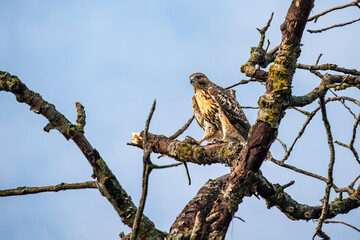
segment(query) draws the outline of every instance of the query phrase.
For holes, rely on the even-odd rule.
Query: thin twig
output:
[[[183,164],[181,163],[173,163],[175,164],[163,165],[159,165],[161,166],[153,164],[152,167],[154,169],[162,169],[174,167],[181,165]]]
[[[332,26],[321,29],[316,30],[312,30],[308,29],[307,31],[310,33],[320,33],[324,31],[330,30],[330,29],[338,27],[342,27],[356,22],[359,21],[360,21],[360,18],[356,19],[352,21],[344,23],[332,25]]]
[[[301,138],[307,126],[314,116],[320,109],[320,107],[317,107],[315,110],[310,113],[306,112],[303,113],[308,116],[297,136],[288,150],[289,151],[286,151],[284,156],[282,160],[281,159],[282,162],[286,161],[289,157],[295,145],[299,138]],[[360,107],[360,103],[358,100],[348,97],[343,96],[339,97],[338,96],[336,97],[326,99],[325,104],[329,103],[327,102],[338,101],[342,102],[345,101],[350,101],[356,104]],[[340,145],[342,144],[337,141],[335,142]],[[355,116],[354,116],[356,120],[359,119]],[[297,110],[299,111],[301,111],[297,109],[292,107],[292,108]],[[348,146],[344,144],[344,148]],[[350,109],[350,113],[352,113],[352,112]]]
[[[188,180],[188,184],[191,185],[191,179],[189,171],[187,164],[187,162],[184,162],[184,165],[186,172]]]
[[[313,74],[321,79],[325,78],[324,77],[324,75],[319,72],[320,71],[310,70],[311,74],[312,72]]]
[[[327,102],[332,101],[344,101],[342,100],[350,101],[352,102],[360,107],[360,101],[356,100],[356,99],[344,96],[339,96],[341,97],[337,97],[329,98],[325,101]],[[355,119],[356,119],[356,115],[353,115]]]
[[[191,124],[195,117],[195,115],[193,115],[187,122],[184,126],[168,138],[172,140],[175,139],[183,133],[190,125]],[[184,162],[184,165],[188,179],[189,185],[191,185],[191,179],[187,164],[188,163]]]
[[[288,183],[280,187],[283,189],[283,190],[293,185],[295,182],[293,179],[292,181],[291,181]]]
[[[320,53],[315,64],[315,66],[317,66],[319,62],[321,57],[322,57],[322,55],[324,54]]]
[[[330,191],[333,184],[333,171],[335,160],[335,151],[332,134],[331,131],[331,127],[327,117],[327,115],[324,97],[322,96],[318,99],[320,100],[320,104],[322,115],[322,117],[324,124],[327,136],[328,143],[330,152],[330,160],[328,168],[328,175],[326,183],[325,193],[323,201],[323,205],[321,214],[319,219],[318,220],[318,225],[316,229],[316,231],[313,237],[313,240],[316,235],[322,237],[327,235],[322,231],[322,227],[324,220],[325,222],[326,217],[329,207]]]
[[[259,48],[263,48],[264,43],[265,39],[265,34],[269,27],[273,17],[274,13],[273,11],[272,13],[269,20],[268,21],[266,25],[266,26],[261,29],[257,29],[261,35],[261,38],[258,46]]]
[[[348,186],[351,188],[353,188],[356,182],[356,181],[360,179],[360,175],[359,175],[353,180],[355,181],[351,182],[352,183]]]
[[[341,99],[340,101],[342,104],[349,112],[354,118],[354,119],[358,119],[357,118],[355,114],[350,108],[351,107],[348,107],[345,103],[345,99]],[[331,88],[330,91],[335,97],[339,97],[338,96]],[[355,102],[354,102],[355,104],[357,103]],[[360,103],[359,106],[360,108]]]
[[[315,178],[324,182],[327,182],[327,179],[324,177],[317,174],[306,171],[307,170],[300,169],[292,165],[287,164],[273,158],[271,158],[270,161],[280,166],[294,171],[305,175],[308,176]],[[339,188],[334,184],[332,184],[333,189],[334,187],[335,192],[343,192],[343,191],[347,192],[351,194],[349,190],[346,188]]]
[[[353,127],[353,132],[351,140],[349,144],[348,145],[338,141],[335,141],[335,143],[343,147],[347,148],[351,150],[355,158],[360,165],[360,163],[359,154],[357,152],[354,146],[354,142],[355,142],[357,126],[360,124],[360,113],[357,118],[356,116],[356,120],[355,123]]]
[[[156,104],[156,100],[154,100],[148,117],[146,123],[144,131],[144,138],[143,147],[144,151],[143,160],[143,169],[142,190],[142,195],[140,201],[139,206],[136,213],[133,226],[132,229],[131,239],[136,240],[138,234],[140,222],[143,212],[145,206],[148,189],[148,184],[149,176],[151,172],[152,168],[152,164],[150,159],[150,155],[152,151],[152,145],[148,145],[147,141],[148,135],[147,137],[149,127],[153,113],[155,109]]]
[[[268,38],[267,43],[268,43],[266,48],[265,51],[266,53],[268,51],[270,44],[270,42]]]
[[[357,126],[359,125],[360,121],[360,114],[359,114],[353,128],[353,133],[352,138],[349,145],[350,150],[353,152],[355,158],[360,165],[360,161],[359,156],[355,148],[354,149],[354,145],[356,134]]]
[[[337,141],[334,142],[340,146],[344,147],[345,148],[349,148],[349,146],[347,144]]]
[[[288,150],[289,151],[286,151],[284,156],[281,162],[285,162],[289,157],[296,143],[302,136],[306,128],[312,119],[318,111],[321,108],[319,107],[317,108],[307,116],[307,118],[302,127],[297,136]]]
[[[14,189],[0,190],[0,197],[21,195],[32,194],[34,194],[44,192],[56,192],[64,190],[82,189],[93,188],[97,188],[97,184],[96,181],[86,181],[88,182],[76,183],[61,183],[57,185],[52,186],[34,187],[19,187]]]
[[[240,221],[245,222],[247,222],[245,220],[237,216],[233,216],[233,218],[239,219]]]
[[[177,138],[178,137],[189,127],[193,120],[194,120],[195,116],[193,115],[186,123],[186,124],[172,135],[168,138],[172,140]]]
[[[288,107],[291,109],[293,109],[307,116],[311,114],[307,111],[305,111],[293,106]]]
[[[323,12],[313,16],[309,18],[308,17],[308,21],[312,21],[315,20],[315,23],[316,21],[319,17],[324,15],[335,10],[337,10],[352,6],[358,6],[359,8],[358,4],[360,1],[360,0],[355,0],[357,1],[354,1],[350,3],[343,5],[331,8]]]
[[[326,220],[323,222],[327,224],[332,223],[338,223],[343,224],[347,226],[352,228],[357,231],[360,232],[360,229],[355,227],[356,226],[354,226],[342,221],[334,221],[330,220]]]
[[[242,109],[259,109],[259,107],[245,106],[241,106]]]
[[[148,131],[150,123],[153,113],[155,109],[156,103],[156,99],[154,99],[151,109],[146,122],[144,132],[144,149],[146,148],[148,135]]]
[[[285,143],[278,138],[275,139],[282,145],[282,146],[285,152],[287,152],[287,147]]]
[[[261,79],[251,78],[247,80],[242,80],[239,82],[230,86],[225,88],[226,89],[230,89],[236,86],[249,83],[250,82],[257,82],[264,83],[265,81]]]
[[[273,49],[266,53],[269,55],[273,55],[274,54],[279,50],[280,46],[280,45],[277,46],[273,48]]]

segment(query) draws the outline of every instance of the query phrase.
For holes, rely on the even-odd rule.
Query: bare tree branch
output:
[[[309,18],[308,21],[312,21],[315,20],[315,23],[319,17],[324,15],[330,12],[341,9],[353,6],[355,6],[359,7],[359,5],[358,5],[360,1],[360,0],[356,0],[356,1],[351,2],[347,4],[331,8],[321,13],[315,15]]]
[[[359,114],[356,121],[355,122],[354,126],[353,127],[353,132],[351,140],[349,144],[349,147],[350,149],[353,153],[355,158],[360,165],[360,163],[359,154],[357,152],[354,146],[354,144],[356,136],[356,132],[358,125],[359,127],[360,121],[360,114]]]
[[[285,151],[285,154],[282,160],[282,162],[286,161],[289,157],[296,143],[302,136],[306,128],[315,115],[320,109],[320,106],[318,107],[310,113],[307,112],[303,114],[307,115],[307,118],[297,136],[288,150]],[[335,101],[339,101],[343,104],[345,103],[343,103],[345,100],[350,101],[356,104],[360,107],[360,102],[355,99],[347,97],[333,97],[335,98],[330,98],[326,99],[325,104],[326,104],[329,102]],[[347,108],[346,104],[345,107]],[[352,113],[351,110],[350,113]],[[347,147],[347,145],[344,146]],[[355,117],[357,120],[356,116]],[[356,130],[355,126],[354,127]]]
[[[272,13],[266,25],[266,26],[261,29],[257,29],[261,35],[260,41],[258,46],[259,48],[263,48],[264,43],[265,39],[265,34],[268,29],[270,26],[274,13],[273,11]]]
[[[189,162],[197,164],[211,164],[218,163],[227,164],[231,166],[233,165],[233,162],[236,158],[236,154],[239,154],[242,148],[243,148],[242,144],[229,143],[218,143],[210,144],[203,146],[190,142],[186,140],[182,142],[176,140],[172,140],[162,135],[155,135],[148,132],[148,143],[153,145],[153,152],[162,154],[181,162]],[[135,147],[143,148],[143,137],[144,133],[140,132],[138,138],[127,145],[137,146]]]
[[[197,209],[203,209],[202,214],[210,213],[209,206],[217,202],[218,195],[221,194],[221,190],[229,177],[229,173],[214,180],[210,180],[200,189],[196,195],[187,205],[177,218],[170,231],[169,239],[189,239],[191,236],[198,237],[201,231],[205,231],[204,223],[212,223],[221,217],[219,214],[208,215],[208,217],[201,216]],[[278,184],[272,184],[264,177],[260,174],[255,174],[251,173],[246,177],[248,182],[241,187],[241,192],[247,196],[251,196],[253,193],[254,185],[256,190],[266,201],[268,208],[275,206],[291,220],[304,220],[317,219],[320,217],[322,210],[322,206],[311,206],[299,203],[284,191],[288,184],[282,186]],[[327,219],[333,218],[339,214],[344,214],[360,206],[360,198],[350,197],[339,201],[339,200],[329,203],[329,210],[327,215]],[[199,223],[201,219],[204,224],[199,224],[197,228],[191,231],[187,227],[190,225],[196,225],[195,222]]]
[[[303,220],[318,219],[322,213],[323,207],[321,206],[311,206],[304,204],[299,203],[295,200],[288,194],[284,191],[284,187],[278,184],[272,184],[264,177],[259,175],[259,180],[256,184],[256,189],[260,196],[266,200],[268,208],[275,206],[282,212],[291,220]],[[333,218],[339,214],[345,214],[354,209],[360,207],[360,198],[357,196],[351,196],[341,200],[337,199],[329,203],[329,208],[326,214],[326,219],[329,219]]]
[[[354,229],[355,230],[359,232],[360,232],[360,229],[355,227],[356,226],[354,226],[342,221],[336,221],[326,220],[323,222],[327,224],[332,223],[339,223],[347,226]]]
[[[349,22],[338,24],[333,25],[328,27],[316,30],[312,30],[308,29],[307,31],[310,33],[321,33],[321,32],[329,30],[333,28],[341,27],[352,24],[356,22],[360,21],[360,18],[353,20]]]
[[[61,183],[57,185],[40,187],[29,187],[23,186],[25,187],[19,187],[14,189],[0,190],[0,197],[10,196],[23,195],[40,193],[45,192],[56,192],[66,190],[84,189],[93,188],[98,188],[97,185],[96,181],[86,181],[88,182],[76,183]]]
[[[172,239],[224,239],[228,228],[244,197],[259,194],[266,201],[269,208],[275,206],[290,219],[295,220],[319,219],[315,234],[321,237],[329,238],[322,230],[323,223],[340,223],[356,228],[343,222],[326,220],[360,207],[360,184],[355,191],[354,186],[360,175],[346,187],[340,189],[334,184],[333,175],[335,152],[331,130],[326,111],[326,104],[330,101],[340,101],[356,119],[349,145],[338,143],[352,150],[356,160],[360,163],[358,154],[354,147],[357,127],[360,123],[360,115],[356,117],[353,111],[344,104],[345,100],[351,101],[360,106],[359,100],[343,97],[323,99],[329,89],[341,90],[351,87],[360,88],[360,74],[358,70],[341,68],[334,64],[318,64],[321,54],[314,65],[296,64],[300,53],[300,44],[306,23],[337,9],[353,6],[359,7],[360,0],[331,9],[308,19],[314,0],[293,0],[284,22],[281,26],[282,36],[281,44],[268,52],[269,44],[264,50],[265,34],[272,20],[273,13],[265,27],[260,30],[260,40],[257,47],[253,47],[248,61],[241,67],[241,71],[251,78],[232,85],[228,89],[238,85],[256,81],[266,85],[266,93],[258,100],[259,108],[258,117],[249,134],[248,142],[244,145],[232,143],[217,143],[200,146],[188,140],[181,142],[176,140],[189,126],[193,120],[194,116],[180,129],[169,137],[148,133],[150,121],[155,108],[155,100],[151,109],[143,132],[136,133],[130,145],[143,149],[143,169],[142,194],[138,209],[134,204],[101,157],[98,151],[92,147],[84,136],[85,116],[84,107],[76,101],[78,116],[75,125],[58,112],[53,105],[43,100],[40,95],[31,91],[16,77],[0,71],[0,91],[11,91],[19,102],[25,102],[30,105],[31,110],[46,117],[50,123],[44,128],[47,132],[55,128],[64,135],[67,140],[72,139],[83,153],[93,168],[97,182],[92,182],[114,207],[125,224],[133,228],[128,236],[121,235],[126,239],[161,239],[165,237]],[[187,162],[202,164],[222,163],[231,166],[231,173],[207,182],[187,205],[171,227],[170,235],[155,228],[154,224],[143,213],[147,197],[149,176],[153,169],[167,168],[184,164],[188,175]],[[286,154],[282,160],[270,159],[276,164],[294,171],[327,182],[322,206],[311,206],[299,203],[283,190],[293,185],[294,181],[283,185],[270,183],[258,171],[277,135],[279,125],[288,108],[292,108],[307,116],[306,120],[290,148],[280,141]],[[321,108],[330,151],[330,160],[327,178],[284,163],[289,157],[297,141],[301,138],[309,123]],[[296,68],[308,70],[322,79],[320,85],[304,96],[292,96],[292,81]],[[152,152],[171,157],[181,163],[158,166],[151,162],[150,156]],[[310,113],[299,108],[309,104],[316,100],[320,99],[320,106]],[[40,190],[26,187],[22,189],[13,189],[0,191],[0,197],[2,192],[12,190],[11,195],[21,191],[25,194]],[[55,186],[43,187],[44,191],[59,191],[64,184]],[[331,188],[340,193],[340,197],[331,202],[330,197]],[[344,73],[349,75],[339,75],[321,74],[322,69]],[[344,26],[360,20],[358,19],[348,23],[335,25],[318,31],[324,31],[333,27]],[[260,69],[272,64],[268,72]],[[342,192],[347,192],[349,196],[343,200]]]
[[[349,112],[354,118],[356,120],[357,118],[355,114],[351,109],[351,108],[346,105],[345,103],[345,99],[341,99],[340,101],[341,103]],[[354,99],[351,99],[351,101],[359,106],[360,106],[360,102]],[[330,92],[336,97],[338,97],[337,93],[336,95],[335,92],[330,89]]]
[[[108,200],[113,206],[121,218],[124,224],[132,227],[137,208],[135,206],[126,192],[122,187],[105,162],[101,157],[98,151],[92,147],[82,132],[77,129],[67,118],[55,109],[54,105],[47,102],[39,94],[28,89],[26,85],[20,81],[18,77],[9,74],[9,73],[0,71],[0,91],[7,91],[13,93],[16,97],[17,101],[24,102],[30,106],[30,109],[36,113],[41,114],[50,121],[45,130],[56,129],[63,134],[66,139],[72,139],[83,153],[93,168],[96,177],[98,181],[98,189]],[[143,217],[140,225],[142,238],[143,237],[150,236],[156,239],[161,239],[165,237],[165,233],[155,228],[154,223],[144,216]]]
[[[360,123],[360,113],[356,119],[355,123],[353,127],[353,132],[351,140],[349,144],[347,145],[338,141],[336,141],[334,142],[341,146],[347,148],[351,150],[357,162],[360,164],[359,154],[357,152],[354,146],[354,144],[356,136],[356,130],[358,126]]]
[[[242,80],[239,82],[230,86],[225,88],[226,89],[230,89],[236,86],[249,83],[250,82],[256,82],[265,83],[265,80],[261,79],[251,78],[247,80]]]
[[[136,240],[138,237],[139,232],[140,220],[143,215],[143,213],[145,206],[147,196],[148,188],[148,184],[149,176],[152,170],[152,163],[150,159],[150,155],[152,151],[152,148],[151,143],[149,146],[147,141],[148,137],[148,131],[151,120],[152,117],[155,109],[156,104],[156,100],[154,100],[148,117],[146,121],[144,133],[143,150],[144,148],[143,161],[143,168],[142,189],[142,193],[138,208],[135,215],[134,222],[132,228],[131,238],[132,240]]]
[[[241,144],[236,145],[232,143],[230,144],[223,143],[209,144],[205,146],[201,146],[185,142],[173,141],[163,136],[155,135],[149,133],[148,141],[153,145],[153,151],[156,153],[160,153],[169,157],[173,158],[178,161],[185,162],[183,161],[199,164],[206,164],[221,163],[233,166],[237,159],[238,155],[242,148]],[[326,182],[326,178],[316,174],[295,167],[273,158],[269,158],[272,162],[280,166],[290,169],[294,171],[320,180]],[[351,195],[354,191],[347,188],[340,188],[333,184],[332,186],[336,192],[347,192]],[[142,148],[142,139],[140,139],[138,143],[131,143],[130,145]],[[339,100],[339,98],[330,98],[325,101],[327,102]],[[316,111],[320,110],[319,106]],[[141,137],[144,133],[140,133]]]
[[[193,115],[186,123],[186,124],[172,135],[168,138],[172,140],[177,138],[178,137],[189,127],[193,120],[194,120],[195,116]]]
[[[281,162],[285,162],[289,157],[296,143],[301,137],[305,131],[306,128],[317,112],[320,108],[319,106],[318,108],[313,111],[308,115],[306,120],[303,125],[297,136],[288,150],[286,151],[284,156]]]
[[[324,97],[320,97],[320,104],[322,115],[322,117],[324,124],[327,136],[328,143],[330,152],[330,160],[328,170],[328,175],[326,183],[325,194],[323,201],[323,208],[319,219],[318,220],[318,225],[316,229],[316,231],[313,237],[313,240],[317,234],[320,237],[327,237],[325,233],[322,230],[322,226],[329,208],[330,191],[333,184],[333,171],[335,160],[335,150],[333,140],[330,123],[329,122],[327,116],[326,107]]]
[[[319,98],[319,96],[324,96],[326,93],[328,89],[333,88],[336,90],[343,90],[349,87],[355,87],[360,88],[360,76],[339,75],[335,75],[325,74],[322,79],[321,83],[315,88],[312,91],[305,95],[301,96],[293,96],[290,101],[290,106],[304,106],[309,104]]]
[[[297,63],[296,66],[296,67],[300,69],[311,70],[331,70],[348,74],[360,76],[360,71],[359,71],[355,69],[348,69],[341,67],[339,67],[335,64],[329,64],[313,65],[309,65]]]

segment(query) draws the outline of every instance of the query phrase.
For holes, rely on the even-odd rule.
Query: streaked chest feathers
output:
[[[219,129],[221,128],[221,124],[220,115],[219,108],[220,110],[218,103],[214,101],[212,97],[203,90],[199,89],[197,89],[195,93],[195,97],[199,107],[199,109],[205,120],[206,121],[214,125]]]

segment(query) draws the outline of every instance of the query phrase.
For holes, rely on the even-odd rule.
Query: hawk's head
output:
[[[209,79],[202,73],[194,73],[188,78],[190,78],[190,82],[194,87],[195,88],[203,88],[207,86],[211,83]]]

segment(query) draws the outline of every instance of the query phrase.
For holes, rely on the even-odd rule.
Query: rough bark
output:
[[[193,143],[189,141],[183,141],[173,140],[165,136],[148,133],[148,137],[147,141],[152,147],[152,151],[155,153],[163,154],[176,160],[182,162],[189,162],[197,164],[210,164],[219,163],[226,164],[232,166],[238,155],[243,147],[241,143],[237,144],[233,143],[217,143],[205,145],[204,146]],[[143,142],[144,132],[139,133],[140,138],[135,141],[131,141],[130,145],[140,147],[138,148],[143,148]]]
[[[210,214],[210,208],[218,198],[224,185],[228,179],[230,174],[227,174],[214,180],[210,180],[201,188],[193,199],[189,203],[179,215],[170,230],[170,235],[169,239],[198,239],[209,230],[204,223],[210,224],[219,218],[220,214]],[[266,201],[268,208],[275,206],[291,220],[305,220],[318,219],[322,211],[322,206],[310,206],[306,204],[299,203],[284,191],[284,187],[277,184],[270,183],[263,175],[250,172],[243,183],[240,188],[240,194],[250,197],[255,191]],[[354,209],[360,207],[360,198],[356,193],[345,199],[336,199],[329,204],[329,209],[326,215],[328,220],[340,214],[345,214]],[[194,229],[189,229],[188,226],[194,226]],[[197,211],[202,208],[204,211]]]
[[[282,212],[291,220],[304,220],[317,219],[320,217],[322,210],[322,206],[310,206],[306,204],[299,203],[295,200],[288,194],[285,192],[283,187],[278,184],[272,184],[268,182],[266,178],[260,175],[257,183],[256,184],[256,189],[260,196],[266,200],[268,208],[275,206]],[[327,219],[333,218],[339,214],[345,214],[354,209],[360,207],[360,197],[355,193],[349,197],[344,199],[335,199],[333,202],[329,203],[329,208],[326,214]]]

